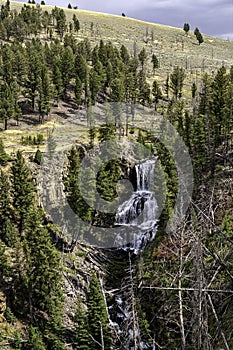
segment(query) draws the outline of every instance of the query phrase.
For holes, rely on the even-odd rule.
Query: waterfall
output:
[[[129,259],[129,263],[126,269],[122,271],[125,277],[120,282],[119,290],[113,292],[113,297],[108,308],[111,321],[111,325],[116,334],[116,343],[114,349],[122,350],[124,349],[131,350],[138,349],[145,350],[143,349],[151,350],[155,349],[154,344],[149,344],[148,339],[143,339],[140,330],[136,307],[136,300],[134,295],[133,276],[135,273],[135,268],[132,264],[131,259],[144,249],[147,243],[154,239],[156,231],[156,221],[157,203],[152,188],[154,177],[155,160],[148,160],[135,165],[137,187],[129,199],[120,206],[117,211],[115,225],[122,228],[121,234],[116,238],[116,245],[119,251],[124,252],[123,259]]]
[[[148,160],[135,166],[137,187],[135,192],[132,193],[131,197],[118,208],[116,215],[116,220],[115,224],[122,227],[122,231],[116,239],[116,246],[121,246],[120,249],[132,250],[136,253],[143,249],[149,240],[150,242],[155,237],[157,204],[154,194],[151,188],[153,184],[154,176],[155,160]]]

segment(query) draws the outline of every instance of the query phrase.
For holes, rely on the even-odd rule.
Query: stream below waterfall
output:
[[[136,177],[136,190],[132,193],[131,197],[120,206],[117,211],[115,225],[121,228],[121,232],[116,239],[116,244],[118,252],[122,252],[125,260],[127,258],[125,267],[122,272],[122,279],[118,282],[119,286],[110,292],[113,294],[112,300],[108,308],[109,315],[116,337],[116,342],[113,349],[124,350],[130,350],[143,349],[152,350],[156,348],[153,344],[149,344],[148,339],[144,339],[140,329],[140,321],[137,315],[136,305],[136,301],[134,293],[133,280],[135,273],[135,267],[132,262],[134,258],[138,256],[149,242],[154,239],[156,232],[156,221],[157,203],[152,190],[154,179],[155,160],[147,160],[143,162],[135,165]],[[127,229],[132,232],[130,241],[126,241],[124,237],[127,237]]]

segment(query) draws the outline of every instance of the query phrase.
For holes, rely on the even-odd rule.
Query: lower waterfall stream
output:
[[[108,307],[108,309],[111,325],[115,331],[116,337],[116,341],[114,345],[114,349],[123,350],[134,350],[143,349],[151,350],[155,349],[154,344],[149,344],[148,339],[144,339],[140,329],[140,321],[137,315],[136,304],[136,298],[134,294],[133,277],[135,274],[135,267],[132,261],[136,257],[142,252],[148,242],[154,239],[156,232],[156,221],[157,204],[154,193],[151,189],[154,178],[155,160],[148,160],[135,165],[136,177],[136,190],[132,193],[131,197],[117,209],[115,225],[122,227],[122,236],[128,228],[133,229],[133,239],[129,242],[124,242],[119,248],[121,236],[116,239],[117,251],[122,253],[127,264],[122,272],[123,275],[117,288],[109,292],[113,294],[112,301]]]

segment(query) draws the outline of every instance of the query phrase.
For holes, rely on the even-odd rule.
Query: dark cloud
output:
[[[191,12],[188,8],[183,7],[179,9],[177,7],[168,9],[151,7],[138,10],[136,9],[131,12],[131,16],[136,18],[153,22],[158,23],[169,25],[177,27],[183,27],[184,22],[188,22],[194,30],[195,27],[197,27],[204,33],[215,36],[226,38],[230,36],[233,38],[233,7],[228,7],[229,4],[225,1],[227,3],[225,8],[216,4],[216,7],[210,6],[197,7],[193,7]]]

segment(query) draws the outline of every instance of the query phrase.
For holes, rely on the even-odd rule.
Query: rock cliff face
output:
[[[155,234],[155,221],[156,202],[150,191],[150,182],[153,176],[154,171],[155,161],[145,161],[136,166],[122,158],[120,166],[121,170],[121,179],[131,183],[131,192],[128,193],[126,200],[119,208],[115,218],[112,229],[116,226],[120,230],[116,238],[116,245],[109,248],[99,248],[92,246],[85,245],[72,241],[66,243],[67,256],[65,259],[65,268],[63,274],[64,278],[65,300],[65,309],[64,326],[72,331],[75,331],[74,318],[77,306],[78,296],[81,296],[85,306],[87,303],[88,288],[91,274],[94,272],[99,279],[106,308],[109,320],[109,328],[111,331],[113,342],[112,349],[133,349],[134,343],[140,344],[141,349],[151,349],[148,343],[141,333],[139,325],[139,317],[137,313],[136,300],[134,293],[134,281],[136,274],[136,263],[140,253]],[[102,216],[102,225],[110,224]],[[118,185],[122,187],[121,192],[125,185],[123,181]],[[82,154],[85,155],[85,149],[82,148]],[[76,149],[80,150],[79,144]],[[137,220],[139,216],[142,220]]]

